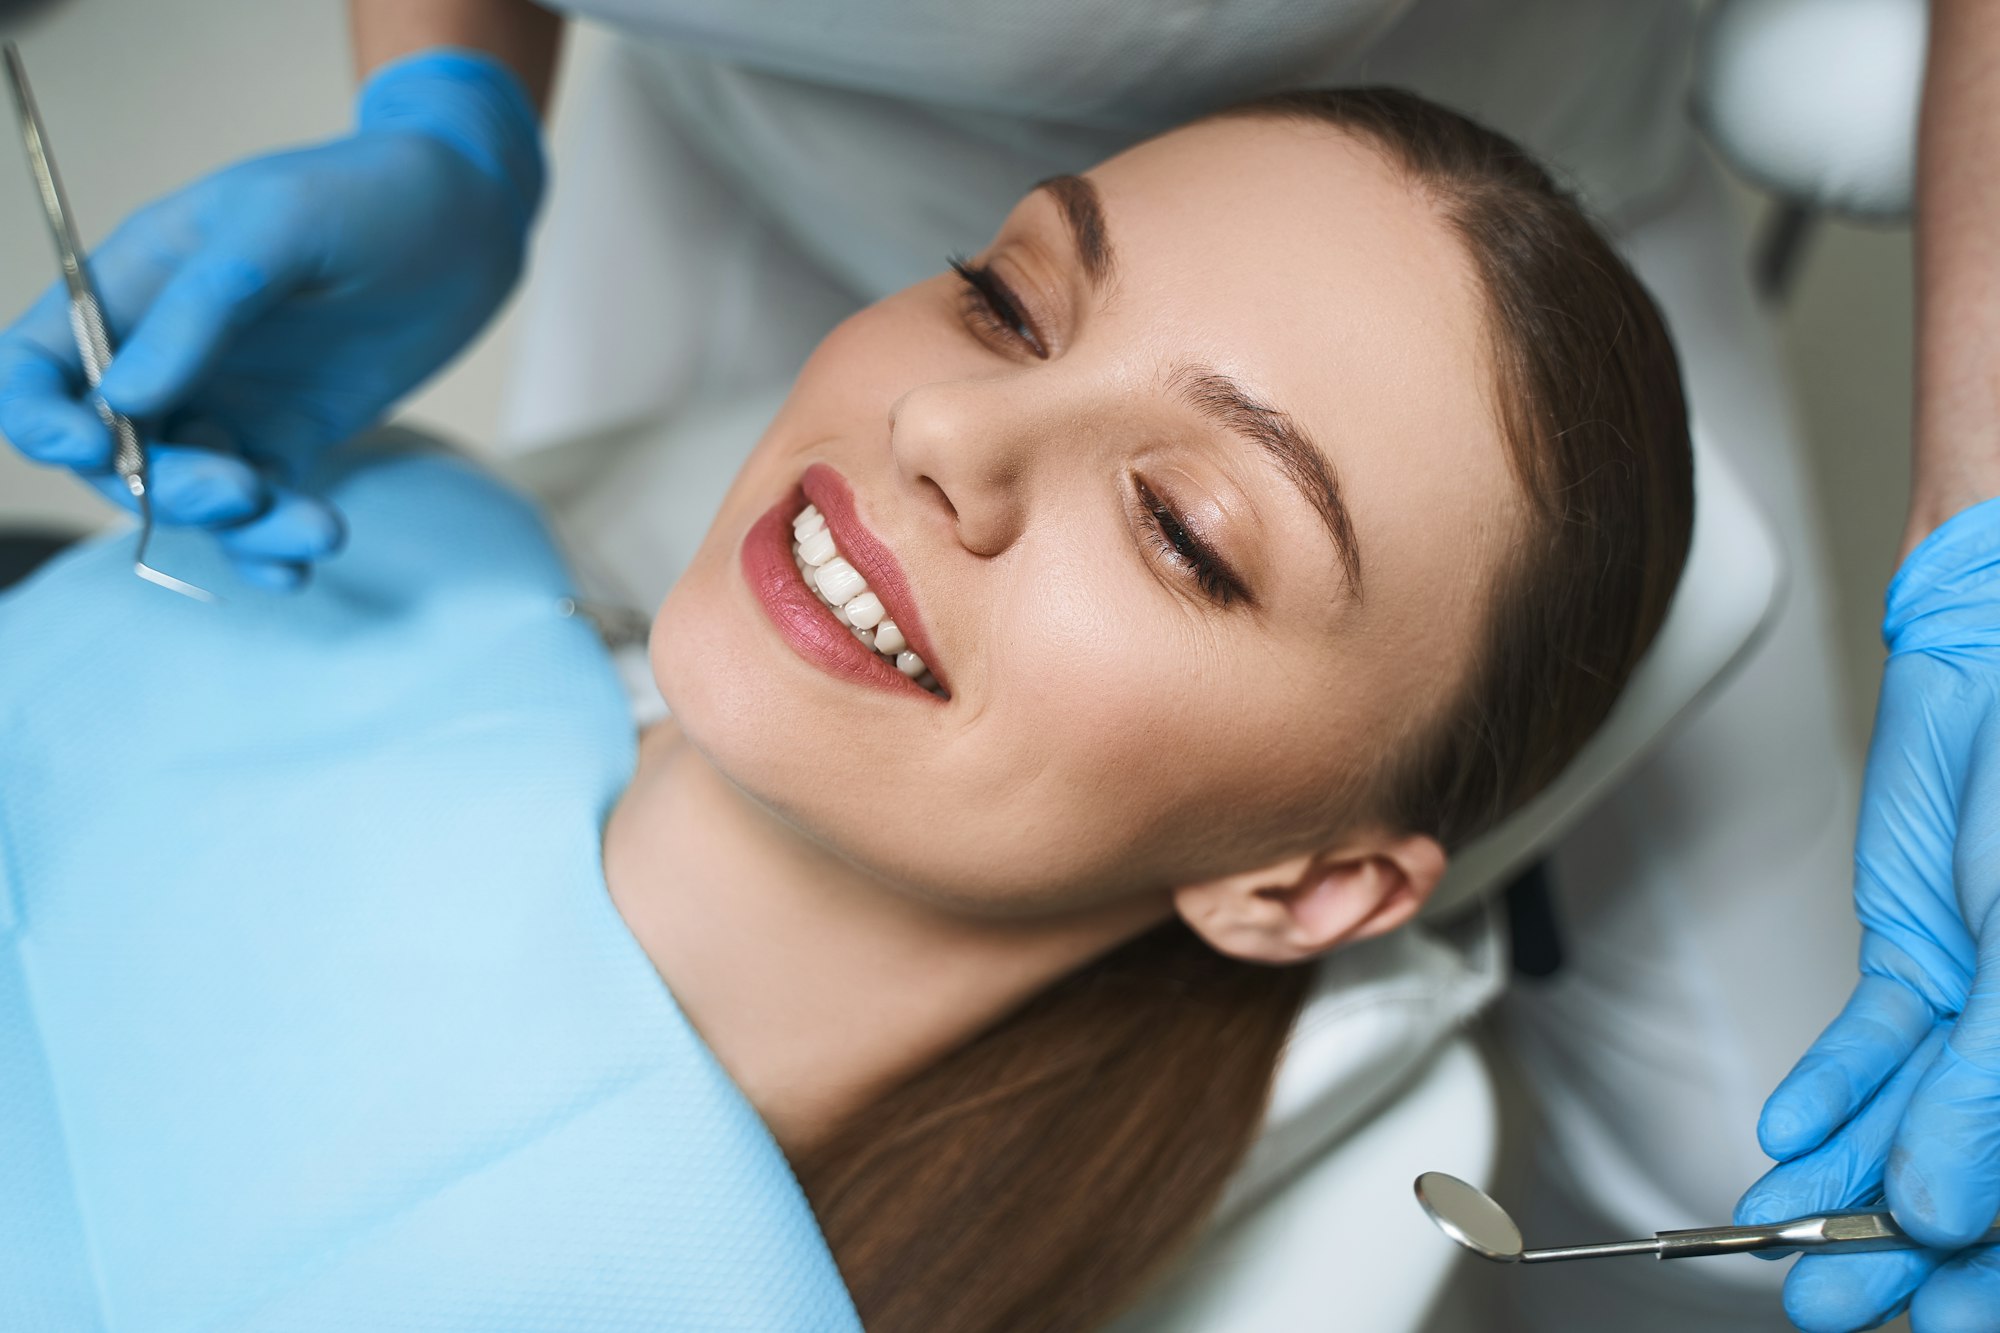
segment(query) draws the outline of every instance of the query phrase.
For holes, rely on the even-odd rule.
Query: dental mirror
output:
[[[1415,1180],[1416,1199],[1437,1227],[1458,1244],[1490,1262],[1527,1264],[1642,1255],[1664,1260],[1747,1253],[1787,1254],[1796,1252],[1851,1253],[1920,1248],[1918,1243],[1901,1230],[1887,1210],[1849,1209],[1819,1213],[1763,1225],[1708,1227],[1658,1232],[1650,1238],[1526,1250],[1519,1227],[1504,1208],[1479,1188],[1443,1172],[1426,1172]],[[2000,1244],[2000,1218],[1974,1245]]]
[[[1417,1200],[1438,1228],[1459,1244],[1488,1260],[1509,1263],[1519,1260],[1525,1248],[1521,1232],[1506,1210],[1483,1191],[1447,1173],[1432,1171],[1419,1176],[1414,1184]]]

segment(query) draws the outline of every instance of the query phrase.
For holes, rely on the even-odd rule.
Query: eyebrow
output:
[[[1038,183],[1036,188],[1048,192],[1058,205],[1066,223],[1083,270],[1093,290],[1100,292],[1109,284],[1114,271],[1114,256],[1098,192],[1094,184],[1082,176],[1067,174],[1048,178]]]
[[[1236,380],[1211,368],[1190,363],[1177,368],[1169,377],[1169,388],[1215,422],[1258,445],[1265,456],[1293,483],[1322,520],[1339,557],[1352,596],[1359,602],[1362,590],[1362,562],[1352,520],[1343,500],[1337,475],[1319,448],[1289,414],[1255,400]]]

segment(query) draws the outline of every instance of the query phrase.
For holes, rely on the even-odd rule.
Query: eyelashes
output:
[[[1249,597],[1245,586],[1205,542],[1141,480],[1133,482],[1146,517],[1145,539],[1161,558],[1195,586],[1204,597],[1222,608]],[[964,314],[982,336],[1018,347],[1045,361],[1049,357],[1048,346],[1012,289],[988,266],[952,256],[948,265],[964,284]]]
[[[990,334],[1014,341],[1039,359],[1048,359],[1048,346],[1011,289],[989,266],[953,257],[947,261],[967,287],[967,313]]]
[[[1143,481],[1135,481],[1138,497],[1148,517],[1148,540],[1164,559],[1181,570],[1199,589],[1203,595],[1219,606],[1227,607],[1237,600],[1248,600],[1247,591],[1226,564],[1184,522],[1172,507],[1157,497]]]

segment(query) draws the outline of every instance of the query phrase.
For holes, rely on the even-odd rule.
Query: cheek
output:
[[[1061,564],[1019,584],[1035,588],[1031,596],[1009,596],[997,610],[980,733],[981,807],[993,810],[1003,826],[1035,829],[1033,844],[1047,884],[1065,883],[1080,897],[1100,897],[1198,879],[1237,869],[1320,828],[1329,798],[1351,771],[1364,718],[1347,708],[1324,653],[1295,662],[1244,620],[1210,615],[1165,593],[1144,571],[1103,559]]]
[[[894,320],[886,318],[879,307],[870,307],[846,319],[821,341],[799,372],[779,420],[801,414],[816,423],[832,412],[844,418],[871,409],[883,413],[895,394],[884,381],[902,342]]]

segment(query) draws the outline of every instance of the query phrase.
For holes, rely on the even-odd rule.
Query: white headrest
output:
[[[1719,0],[1706,16],[1696,64],[1693,110],[1718,149],[1736,170],[1767,189],[1814,206],[1869,219],[1894,220],[1910,213],[1928,16],[1925,0]]]

